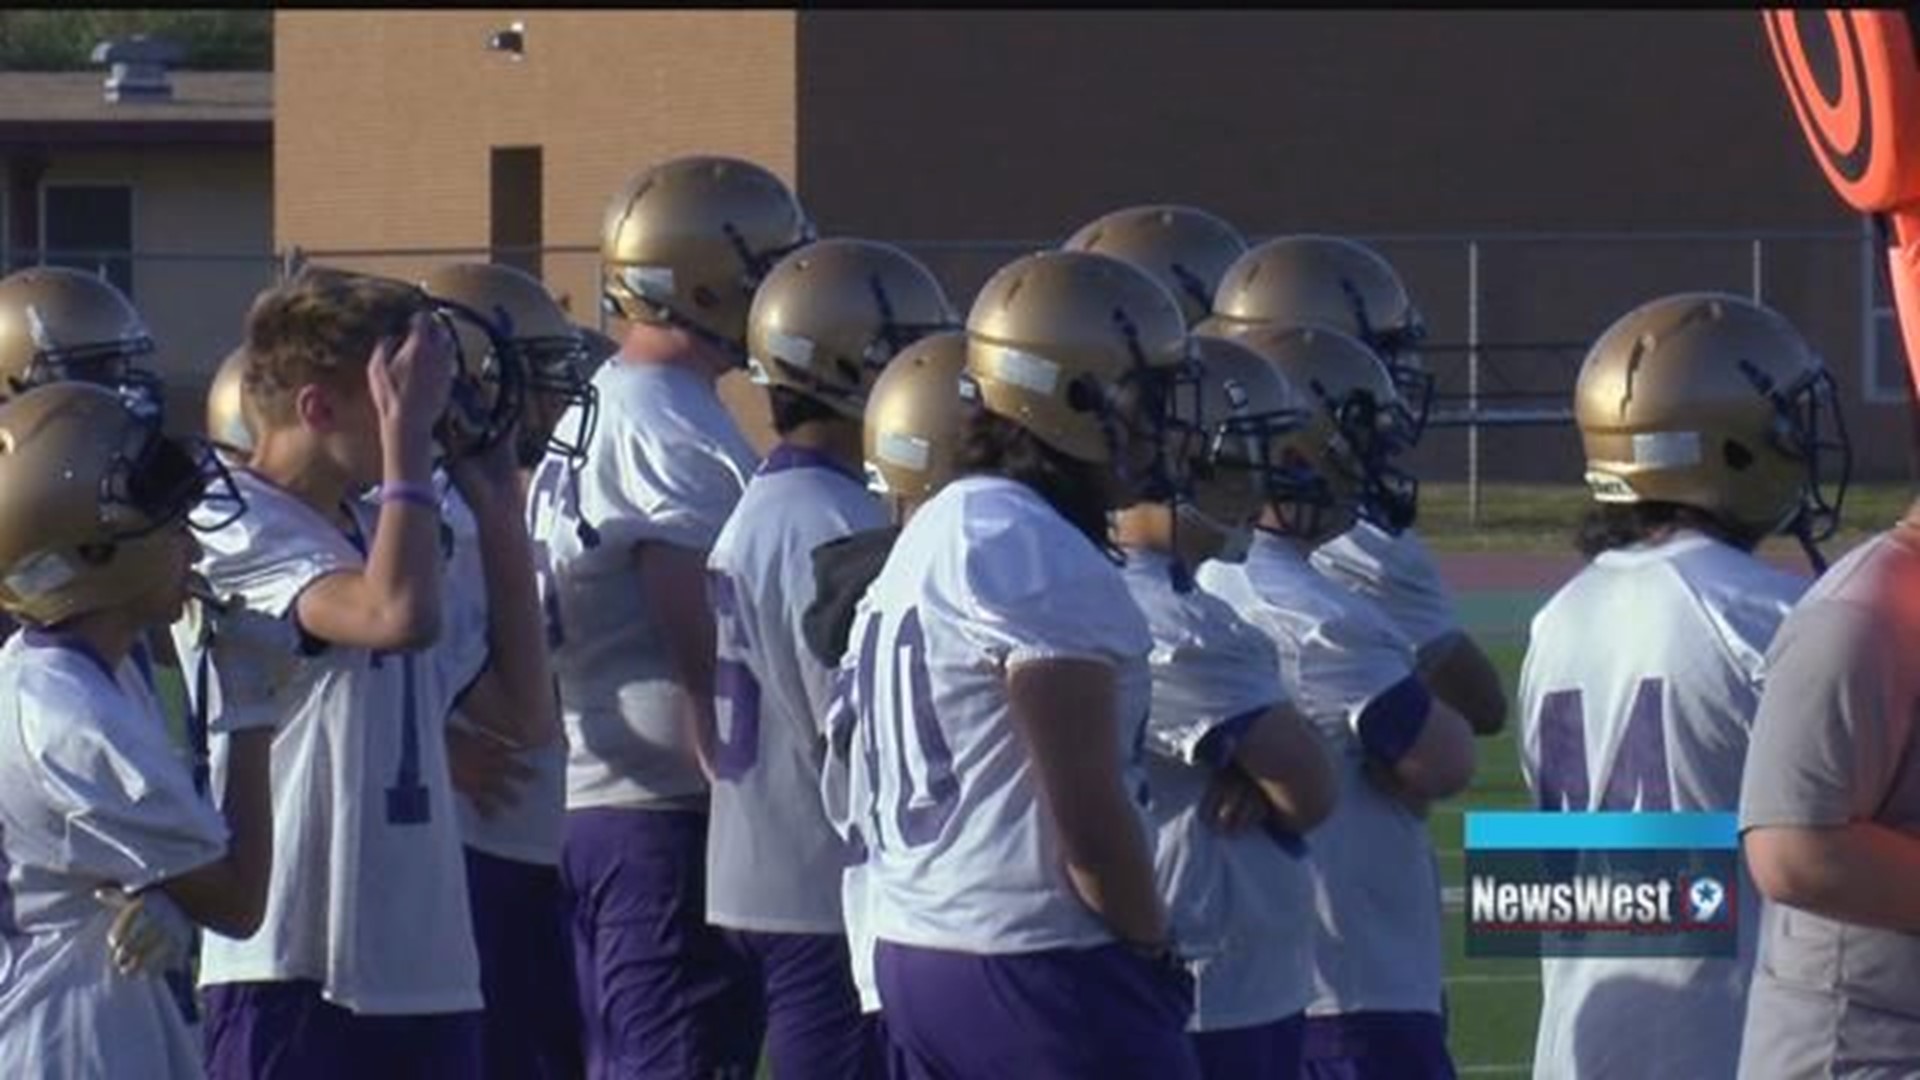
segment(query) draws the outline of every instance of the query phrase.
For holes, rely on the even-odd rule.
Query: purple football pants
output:
[[[885,1074],[881,1031],[875,1016],[863,1016],[852,976],[846,939],[842,936],[725,930],[725,935],[760,990],[766,1034],[766,1050],[774,1075],[783,1080],[877,1080]]]
[[[574,943],[574,960],[589,1080],[750,1078],[757,1064],[763,1034],[751,975],[720,932],[705,922],[704,871],[708,819],[698,812],[607,808],[569,811],[562,868]]]
[[[399,1080],[423,1077],[476,1080],[481,1070],[480,1014],[476,1012],[424,1015],[360,1015],[324,1000],[317,980],[218,984],[205,989],[206,1065],[210,1080]]]
[[[580,1020],[560,875],[556,868],[493,856],[469,847],[466,851],[470,902],[485,1005],[483,1016],[484,1077],[488,1080],[574,1080],[581,1075]]]
[[[896,1060],[909,1080],[1002,1080],[1007,1077],[1085,1078],[1089,1080],[1198,1080],[1200,1072],[1185,1025],[1192,1008],[1192,982],[1170,976],[1121,945],[1000,955],[978,955],[879,942],[875,969]]]
[[[1203,1080],[1244,1080],[1249,1077],[1264,1080],[1294,1080],[1301,1075],[1305,1021],[1304,1012],[1260,1025],[1193,1033],[1192,1037]]]
[[[1310,1018],[1306,1022],[1303,1076],[1311,1080],[1455,1080],[1456,1072],[1445,1043],[1445,1019],[1437,1013],[1379,1011]]]

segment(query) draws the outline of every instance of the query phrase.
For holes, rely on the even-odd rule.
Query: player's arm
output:
[[[1123,942],[1155,947],[1168,941],[1166,913],[1155,887],[1150,850],[1124,786],[1119,766],[1122,756],[1115,722],[1116,692],[1112,667],[1096,660],[1044,659],[1016,664],[1006,676],[1012,719],[1033,762],[1043,801],[1060,838],[1068,874],[1079,896]]]
[[[412,651],[434,643],[440,628],[439,510],[431,487],[432,427],[444,409],[452,370],[452,354],[438,323],[419,315],[406,341],[396,349],[382,341],[368,364],[368,382],[379,424],[384,483],[412,495],[383,501],[364,568],[331,573],[309,584],[295,603],[299,624],[308,634],[336,645],[385,651]]]
[[[1898,748],[1912,745],[1920,684],[1911,661],[1917,643],[1882,609],[1860,603],[1814,600],[1793,611],[1779,632],[1768,657],[1766,681],[1752,727],[1739,800],[1743,847],[1754,882],[1768,899],[1832,918],[1910,933],[1920,932],[1920,835],[1874,821],[1912,763]]]
[[[1288,704],[1278,704],[1253,721],[1242,735],[1233,755],[1233,763],[1258,786],[1269,808],[1268,816],[1275,824],[1293,834],[1304,834],[1320,824],[1332,812],[1337,796],[1337,780],[1324,742],[1298,711]]]
[[[1474,638],[1463,630],[1456,629],[1428,642],[1418,650],[1418,667],[1420,675],[1435,697],[1463,716],[1477,736],[1490,736],[1502,731],[1507,721],[1508,699],[1497,670]]]
[[[1751,828],[1743,836],[1743,848],[1750,872],[1761,892],[1770,900],[1832,919],[1911,934],[1920,933],[1920,836],[1867,821],[1827,827],[1775,826]]]
[[[1455,709],[1433,696],[1417,675],[1410,675],[1367,702],[1354,725],[1375,776],[1421,812],[1427,803],[1455,795],[1469,786],[1477,764],[1472,728]]]
[[[462,699],[468,715],[483,727],[519,747],[544,746],[562,737],[545,625],[534,569],[534,551],[526,526],[525,498],[512,454],[514,439],[504,437],[480,459],[455,462],[450,470],[474,516],[486,595],[488,660],[484,671]]]
[[[659,541],[647,541],[634,546],[633,557],[646,602],[667,645],[675,677],[684,692],[686,713],[683,718],[703,772],[711,779],[717,737],[713,698],[717,646],[713,616],[706,592],[706,551]]]
[[[259,929],[266,905],[273,854],[269,756],[274,731],[270,728],[235,732],[230,736],[226,780],[220,804],[230,835],[226,856],[162,883],[161,891],[195,922],[228,937],[245,940]]]

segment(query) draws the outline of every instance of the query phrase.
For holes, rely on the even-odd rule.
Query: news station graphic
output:
[[[1730,957],[1736,955],[1740,904],[1747,901],[1740,883],[1737,817],[1731,813],[1469,812],[1465,815],[1466,885],[1466,955],[1480,957]]]

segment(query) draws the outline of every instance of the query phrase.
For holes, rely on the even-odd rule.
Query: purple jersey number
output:
[[[1664,680],[1650,676],[1637,684],[1619,747],[1608,770],[1599,806],[1592,806],[1592,782],[1587,760],[1583,693],[1577,689],[1551,692],[1542,698],[1537,719],[1539,732],[1538,804],[1542,810],[1671,811],[1672,798],[1664,729]]]
[[[737,581],[720,571],[708,571],[708,597],[715,619],[716,640],[719,647],[714,676],[715,713],[721,713],[721,703],[725,702],[725,721],[716,733],[714,772],[722,780],[739,780],[756,764],[759,740],[761,688],[742,658],[750,651],[750,640],[740,608]]]
[[[907,848],[922,847],[936,840],[959,806],[960,784],[954,768],[952,751],[945,738],[932,699],[932,683],[926,662],[924,633],[918,609],[909,609],[898,625],[892,642],[882,648],[879,640],[880,618],[870,617],[863,639],[856,691],[864,713],[873,708],[877,666],[883,654],[890,659],[888,670],[894,678],[891,715],[867,718],[887,724],[895,748],[893,764],[897,789],[892,808],[893,828]],[[874,724],[868,723],[863,747],[870,776],[876,774],[881,761]],[[883,847],[878,786],[874,784],[870,813],[873,846]],[[925,764],[924,789],[915,784],[909,746]]]
[[[387,822],[396,825],[413,825],[430,823],[431,817],[430,795],[421,778],[419,724],[416,679],[416,653],[402,655],[403,695],[403,709],[401,733],[401,751],[394,785],[387,789]],[[375,667],[382,657],[375,653]]]

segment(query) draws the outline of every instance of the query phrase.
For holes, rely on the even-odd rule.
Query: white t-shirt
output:
[[[869,856],[867,869],[874,934],[885,941],[982,955],[1104,945],[1113,935],[1073,891],[1053,827],[1045,821],[1036,777],[1010,712],[1005,681],[1012,667],[1049,658],[1095,660],[1114,668],[1121,767],[1144,805],[1145,779],[1137,768],[1151,688],[1146,661],[1152,639],[1115,566],[1031,489],[1003,478],[967,477],[948,485],[914,515],[861,606],[849,655],[860,745],[854,753],[850,795]],[[1149,832],[1143,815],[1113,826]]]
[[[195,1077],[203,1075],[199,1045],[163,975],[125,977],[112,970],[107,938],[114,913],[93,898],[95,888],[112,883],[136,892],[221,859],[229,842],[225,822],[195,790],[156,706],[126,694],[97,658],[78,647],[46,643],[32,631],[13,635],[0,650],[0,1074],[9,1077]]]
[[[470,800],[463,796],[456,799],[466,846],[495,857],[546,866],[558,866],[564,829],[565,745],[559,741],[514,755],[533,775],[514,784],[515,802],[486,819]],[[452,650],[453,692],[457,697],[483,673],[490,653],[487,589],[475,518],[459,491],[450,482],[443,485],[441,510],[448,532],[450,551],[444,573],[443,594],[444,630],[440,648]],[[468,730],[476,728],[456,706],[449,717],[448,724]]]
[[[850,854],[820,805],[822,740],[833,675],[807,649],[800,622],[815,594],[812,551],[830,540],[885,523],[885,513],[858,477],[817,453],[782,445],[774,449],[717,538],[709,559],[709,596],[714,608],[718,656],[715,709],[718,732],[707,857],[707,917],[715,925],[765,932],[835,934],[843,932],[839,878]]]
[[[1537,805],[1550,810],[1732,811],[1736,809],[1750,730],[1760,697],[1763,658],[1776,631],[1808,583],[1699,533],[1683,532],[1661,544],[1605,551],[1553,596],[1535,617],[1519,684],[1521,766]],[[1577,1072],[1581,1077],[1734,1077],[1758,923],[1757,903],[1740,904],[1740,950],[1737,958],[1543,958],[1543,1003],[1535,1053],[1536,1077]],[[1758,899],[1750,881],[1742,881],[1737,895]],[[1649,1010],[1644,1003],[1654,994],[1662,1007]]]
[[[1315,549],[1309,561],[1320,573],[1378,605],[1417,649],[1423,649],[1439,639],[1461,629],[1452,595],[1441,579],[1436,561],[1412,528],[1404,530],[1397,536],[1368,521],[1360,521],[1350,530]]]
[[[1150,814],[1156,829],[1156,871],[1181,951],[1192,958],[1196,985],[1193,1031],[1222,1030],[1264,1024],[1303,1011],[1312,993],[1312,886],[1303,841],[1256,829],[1228,836],[1202,817],[1202,802],[1215,773],[1229,764],[1242,731],[1285,700],[1273,646],[1218,598],[1195,587],[1166,555],[1130,549],[1124,575],[1130,594],[1145,615],[1152,634],[1152,708],[1147,737]]]
[[[1413,647],[1376,605],[1322,577],[1291,545],[1264,533],[1256,537],[1243,565],[1208,562],[1197,575],[1201,585],[1223,599],[1274,642],[1287,695],[1327,740],[1339,780],[1339,797],[1331,814],[1311,835],[1316,914],[1314,994],[1309,1017],[1367,1011],[1441,1011],[1441,903],[1438,872],[1425,821],[1365,777],[1366,754],[1359,733],[1363,717],[1413,733],[1425,722],[1424,690],[1408,691],[1408,680],[1417,680]]]
[[[644,594],[631,549],[646,541],[703,551],[711,547],[757,464],[752,451],[708,382],[677,367],[613,360],[594,375],[601,410],[585,465],[575,484],[562,457],[550,454],[535,472],[529,499],[529,520],[548,610],[549,632],[569,746],[567,806],[571,809],[614,806],[634,807],[704,799],[707,787],[685,727],[686,707],[664,633]],[[581,539],[582,520],[599,534],[593,547]],[[570,412],[562,429],[576,421]]]
[[[377,655],[369,650],[329,645],[302,659],[285,694],[295,704],[274,739],[270,763],[274,810],[274,860],[263,926],[245,942],[207,933],[202,953],[202,984],[318,979],[326,1000],[363,1014],[428,1014],[476,1010],[482,1005],[467,899],[464,858],[443,735],[452,694],[471,673],[471,659],[437,645],[412,653]],[[359,535],[351,538],[317,511],[248,469],[234,474],[248,505],[246,513],[217,532],[199,534],[201,572],[220,595],[238,594],[252,609],[292,617],[301,592],[325,575],[361,569],[377,518],[365,504],[349,502]],[[200,644],[175,627],[175,641],[186,671],[199,662]],[[214,737],[214,790],[224,790],[225,738]],[[219,712],[216,674],[211,714]]]

